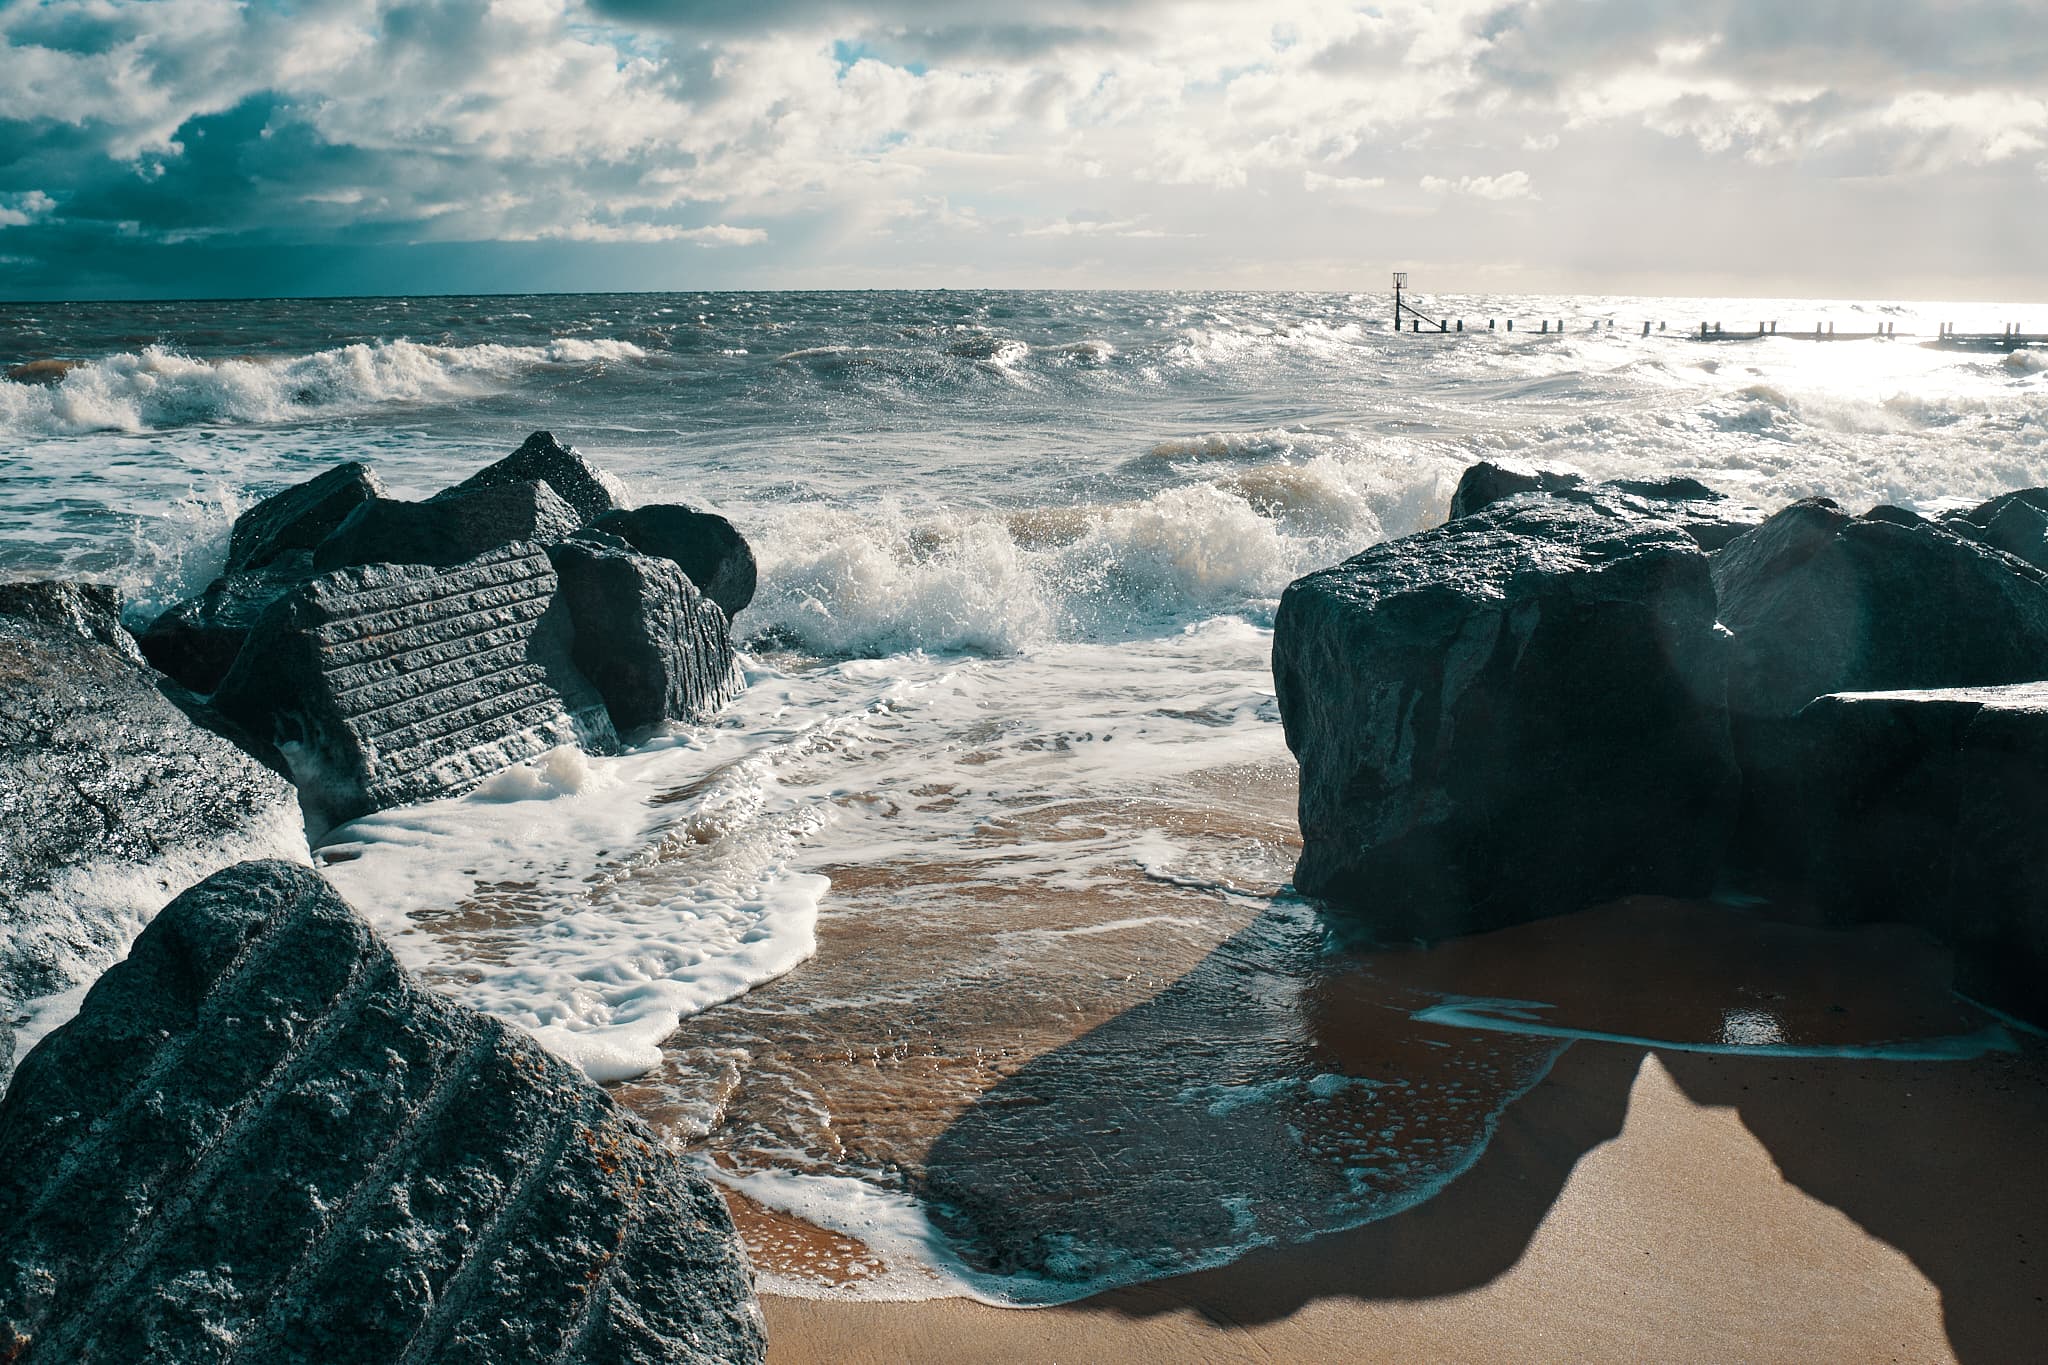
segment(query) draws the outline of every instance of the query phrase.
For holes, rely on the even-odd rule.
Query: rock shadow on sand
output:
[[[936,1140],[919,1185],[958,1255],[986,1289],[1029,1303],[1079,1299],[1136,1318],[1191,1309],[1225,1326],[1259,1326],[1327,1298],[1420,1304],[1495,1286],[1523,1263],[1582,1162],[1622,1133],[1649,1054],[1693,1105],[1733,1111],[1786,1181],[1902,1254],[1938,1289],[1949,1347],[1964,1361],[2019,1359],[2048,1334],[2038,1249],[2048,1226],[2048,1175],[2030,1158],[2048,1119],[2048,1045],[1950,993],[1947,954],[1903,929],[1820,930],[1725,905],[1638,898],[1574,915],[1409,951],[1356,953],[1332,948],[1309,907],[1284,900],[1160,994],[1028,1066],[987,1093]],[[1700,1161],[1672,1131],[1661,1166],[1686,1178],[1627,1192],[1629,1215],[1648,1227],[1699,1218]],[[1646,1263],[1643,1274],[1734,1284],[1728,1266],[1689,1266]],[[1828,1310],[1815,1301],[1776,1307],[1779,1325]],[[1629,1236],[1627,1223],[1571,1229],[1567,1236]]]

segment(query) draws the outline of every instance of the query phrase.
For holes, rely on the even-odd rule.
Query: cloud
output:
[[[1370,195],[1384,187],[1386,181],[1384,177],[1357,177],[1335,176],[1307,170],[1303,175],[1303,188],[1311,194],[1324,193],[1347,198],[1357,198]]]
[[[582,221],[546,229],[534,234],[534,239],[550,239],[574,241],[647,243],[685,241],[705,247],[752,246],[765,242],[769,237],[764,229],[718,224],[696,227],[651,223],[601,223]]]
[[[1433,176],[1423,176],[1418,184],[1427,193],[1438,195],[1453,194],[1496,201],[1537,198],[1527,173],[1519,170],[1491,176],[1464,176],[1454,180]]]
[[[54,209],[55,201],[49,196],[38,190],[32,190],[10,196],[0,196],[0,228],[25,226]]]
[[[1064,218],[1019,230],[1015,235],[1027,238],[1050,237],[1113,237],[1139,239],[1156,239],[1198,235],[1172,232],[1145,226],[1140,218],[1110,221]]]
[[[1387,252],[1454,251],[1465,261],[1609,259],[1596,245],[1644,187],[1756,217],[1827,224],[1892,186],[1902,204],[1949,202],[1957,221],[2007,223],[2039,200],[2035,165],[2048,145],[2048,29],[2034,0],[1494,0],[1289,0],[1265,6],[1210,0],[755,0],[328,0],[317,6],[209,0],[51,0],[0,7],[0,218],[11,254],[42,263],[12,277],[61,288],[82,265],[115,273],[159,248],[305,252],[421,253],[449,243],[522,243],[641,284],[663,247],[747,247],[709,255],[676,252],[696,281],[987,270],[1044,259],[1060,239],[1154,241],[1140,265],[1165,279],[1250,280],[1324,261],[1338,280],[1370,224]],[[1448,211],[1454,197],[1503,203],[1538,197],[1524,162],[1542,176],[1551,237]],[[1663,261],[1712,265],[1730,250],[1728,234],[1697,215],[1664,233]],[[1884,266],[1900,244],[1850,251],[1839,236],[1809,258],[1829,270]]]

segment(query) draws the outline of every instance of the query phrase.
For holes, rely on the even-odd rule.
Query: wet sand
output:
[[[2006,1361],[2034,1358],[2048,1331],[2048,1170],[2038,1156],[2048,1125],[2048,1047],[2036,1038],[1970,1062],[1860,1063],[1655,1053],[1613,1044],[1577,1043],[1507,1115],[1479,1163],[1436,1198],[1381,1222],[1204,1271],[1044,1310],[1003,1310],[955,1298],[910,1304],[764,1298],[773,1362],[1016,1361],[1729,1360]]]

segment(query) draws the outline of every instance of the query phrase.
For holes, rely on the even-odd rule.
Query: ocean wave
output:
[[[389,404],[451,401],[495,391],[538,368],[638,360],[648,353],[631,342],[605,338],[564,338],[533,346],[500,345],[442,346],[403,340],[362,343],[295,356],[200,359],[160,345],[71,365],[51,384],[0,379],[0,434],[62,436],[105,431],[139,433],[199,425],[271,425],[339,415]]]
[[[763,590],[742,622],[758,635],[789,640],[824,656],[874,656],[915,649],[1013,655],[1059,639],[1126,637],[1164,631],[1222,612],[1263,618],[1288,582],[1302,573],[1439,518],[1455,468],[1454,460],[1421,451],[1401,466],[1328,455],[1231,470],[1219,478],[1179,484],[1127,501],[1030,508],[1009,512],[973,508],[917,515],[898,508],[772,514],[756,529]]]

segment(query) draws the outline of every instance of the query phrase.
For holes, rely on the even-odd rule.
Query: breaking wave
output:
[[[398,340],[358,343],[296,356],[199,358],[157,345],[69,366],[52,383],[0,379],[0,434],[58,436],[105,432],[140,433],[200,425],[269,425],[342,415],[390,404],[447,402],[499,390],[540,367],[589,365],[642,359],[647,353],[632,342],[599,338],[565,338],[530,346],[490,344],[445,346]]]
[[[847,513],[808,508],[757,527],[763,590],[744,620],[754,633],[828,656],[875,656],[915,649],[1013,655],[1062,639],[1126,639],[1170,630],[1219,613],[1264,618],[1289,581],[1314,568],[1439,519],[1458,469],[1453,461],[1417,451],[1400,467],[1337,454],[1228,468],[1215,479],[1175,485],[1134,500],[1003,510],[965,508],[918,514],[894,507]]]

